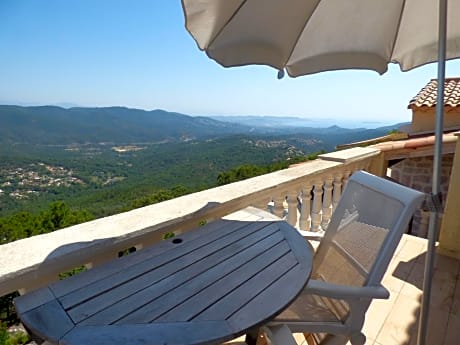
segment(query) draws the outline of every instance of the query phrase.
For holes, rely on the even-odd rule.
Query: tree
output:
[[[58,201],[50,204],[47,210],[39,214],[33,214],[29,212],[20,212],[8,217],[4,217],[0,218],[0,244],[3,244],[32,236],[50,232],[66,227],[88,221],[94,219],[93,215],[89,212],[85,210],[71,210],[63,201]]]
[[[171,189],[161,189],[152,194],[135,199],[132,204],[133,208],[137,208],[164,201],[172,199],[186,194],[189,192],[188,189],[181,185],[177,185]]]
[[[57,201],[50,204],[49,209],[40,215],[41,219],[42,228],[40,233],[44,233],[54,231],[62,228],[81,223],[91,220],[94,218],[88,211],[84,210],[71,210],[66,203],[61,201]]]

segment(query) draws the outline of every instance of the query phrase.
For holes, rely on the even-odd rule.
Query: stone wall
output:
[[[390,177],[402,184],[423,192],[426,193],[431,193],[432,189],[433,163],[433,156],[425,156],[427,157],[408,158],[392,166]],[[426,238],[427,236],[429,217],[429,212],[418,210],[415,214],[411,229],[409,229],[409,233],[417,236]],[[454,154],[443,155],[442,163],[441,186],[441,190],[443,198],[443,208],[445,205],[448,190],[453,161]]]

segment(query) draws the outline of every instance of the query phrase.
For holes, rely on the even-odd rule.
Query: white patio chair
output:
[[[344,344],[350,340],[353,345],[361,345],[365,343],[366,338],[362,331],[367,310],[373,298],[388,299],[389,293],[381,284],[382,278],[401,238],[414,212],[421,204],[424,199],[424,194],[382,178],[361,171],[353,174],[348,183],[333,215],[327,230],[315,254],[311,279],[304,290],[291,305],[273,320],[261,329],[269,344],[294,344],[291,332],[313,333],[320,338],[321,344]]]

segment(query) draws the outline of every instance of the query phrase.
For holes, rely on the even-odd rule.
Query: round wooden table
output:
[[[313,250],[294,228],[283,221],[254,221],[220,220],[165,241],[17,298],[14,304],[23,323],[35,336],[55,344],[84,345],[121,344],[210,344],[219,343],[241,335],[271,319],[285,308],[300,292],[307,282],[311,271]]]

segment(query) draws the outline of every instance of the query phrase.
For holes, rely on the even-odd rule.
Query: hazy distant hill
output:
[[[216,117],[224,121],[209,117],[194,117],[182,114],[157,110],[148,111],[118,107],[94,108],[71,108],[67,109],[55,106],[39,106],[31,107],[0,105],[0,143],[7,144],[49,144],[96,143],[106,142],[119,143],[158,142],[169,141],[184,141],[195,139],[217,138],[232,135],[267,136],[286,136],[304,139],[309,138],[314,139],[316,143],[323,142],[328,150],[336,145],[377,137],[385,134],[390,129],[399,127],[398,125],[372,129],[357,128],[347,129],[336,126],[324,128],[307,127],[308,120],[289,117]]]
[[[321,149],[328,151],[333,150],[338,145],[370,139],[386,135],[390,131],[398,128],[408,123],[402,123],[374,128],[375,123],[369,124],[371,128],[364,128],[364,126],[353,128],[344,128],[333,124],[333,120],[321,120],[293,117],[267,116],[211,116],[216,120],[250,127],[254,134],[260,134],[274,136],[279,136],[299,141],[303,138],[309,138],[315,140],[322,145]]]
[[[302,118],[290,116],[211,116],[214,120],[243,125],[260,129],[262,128],[268,131],[270,130],[297,131],[300,129],[303,131],[322,131],[323,129],[330,128],[356,130],[384,128],[397,128],[405,123],[396,124],[389,126],[379,125],[380,121],[374,121],[360,122],[357,120],[344,119],[339,117],[335,119],[313,118]],[[343,125],[337,126],[338,123],[346,123],[349,125]]]
[[[249,132],[250,128],[241,125],[218,121],[207,117],[195,117],[158,110],[147,111],[120,107],[94,108],[74,108],[66,109],[55,106],[26,107],[18,106],[0,105],[0,141],[12,143],[67,144],[71,143],[100,142],[110,142],[127,143],[134,142],[174,140],[183,140]]]

